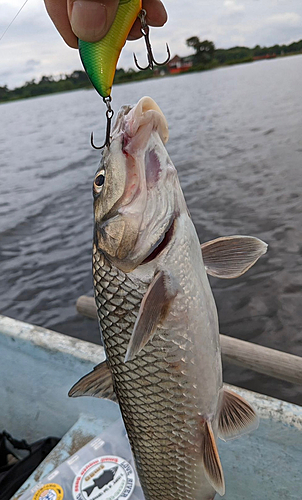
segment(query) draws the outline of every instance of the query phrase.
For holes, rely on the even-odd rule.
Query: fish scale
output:
[[[146,500],[213,500],[216,492],[222,496],[226,490],[216,442],[217,438],[230,439],[257,428],[259,421],[253,408],[242,398],[223,386],[218,316],[207,273],[217,277],[230,278],[241,276],[266,252],[267,244],[256,238],[241,235],[221,237],[201,245],[188,211],[175,169],[164,146],[168,138],[168,127],[161,110],[151,98],[145,97],[140,100],[134,108],[123,106],[117,118],[110,146],[105,149],[93,185],[95,224],[95,241],[93,250],[94,287],[97,307],[108,363],[102,362],[90,373],[80,379],[69,392],[70,396],[92,395],[98,397],[110,397],[119,402]]]
[[[115,390],[117,394],[123,417],[134,455],[139,476],[143,487],[146,500],[195,500],[199,498],[200,484],[204,478],[201,462],[201,438],[196,417],[198,413],[197,400],[193,388],[184,377],[187,363],[193,362],[193,349],[186,349],[183,360],[175,359],[175,354],[184,343],[183,331],[174,332],[172,341],[167,330],[158,329],[157,334],[145,347],[140,355],[125,364],[124,359],[141,301],[147,290],[149,283],[130,277],[110,264],[94,245],[93,264],[95,296],[108,362],[113,375]],[[117,292],[111,297],[108,293],[109,286],[113,286]]]

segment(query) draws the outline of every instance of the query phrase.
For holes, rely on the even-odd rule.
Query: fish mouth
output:
[[[164,145],[168,140],[169,136],[167,120],[159,107],[152,98],[144,96],[132,109],[127,108],[124,110],[123,121],[123,129],[122,148],[124,153],[132,154],[132,153],[145,148],[152,131],[157,131]]]
[[[143,198],[142,193],[158,178],[157,174],[160,168],[159,162],[155,154],[151,151],[147,151],[149,142],[154,132],[157,132],[160,140],[158,142],[166,143],[169,135],[167,121],[162,111],[152,98],[148,97],[143,97],[134,107],[126,106],[122,107],[116,120],[112,135],[111,150],[114,146],[117,152],[120,149],[125,160],[126,177],[124,193],[119,201],[119,205],[127,210],[127,207],[134,202],[137,197]],[[141,214],[144,208],[142,203],[141,210]],[[141,155],[146,155],[144,160]],[[122,208],[119,212],[124,212]]]
[[[166,230],[158,240],[155,245],[152,246],[149,253],[146,258],[142,261],[140,265],[142,265],[148,263],[152,261],[165,249],[172,239],[174,233],[176,217],[174,216],[171,220]]]
[[[175,216],[173,205],[174,196],[170,192],[167,200],[165,183],[169,169],[169,162],[167,162],[167,154],[164,144],[168,139],[168,127],[166,119],[157,104],[150,97],[144,97],[132,108],[125,106],[120,110],[113,132],[112,139],[108,152],[112,157],[112,165],[116,172],[121,172],[120,195],[111,208],[102,219],[104,226],[100,233],[112,256],[119,268],[125,272],[130,272],[138,266],[152,261],[166,249],[174,233],[173,229]]]

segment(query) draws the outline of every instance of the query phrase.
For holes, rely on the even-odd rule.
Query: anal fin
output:
[[[234,439],[257,428],[259,424],[259,419],[256,413],[250,404],[245,399],[233,392],[225,388],[223,389],[222,404],[218,422],[218,429],[219,437],[224,440]]]
[[[72,387],[68,393],[69,398],[70,397],[91,396],[95,397],[100,398],[110,399],[114,401],[117,401],[116,395],[114,391],[113,386],[112,375],[110,370],[106,361],[104,361],[96,366],[92,371],[85,375]]]
[[[225,485],[223,472],[214,435],[211,424],[208,420],[207,422],[206,420],[204,430],[204,437],[203,454],[202,458],[206,476],[209,482],[219,495],[223,496],[225,492]]]

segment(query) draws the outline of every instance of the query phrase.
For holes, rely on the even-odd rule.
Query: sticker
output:
[[[67,461],[68,465],[71,465],[75,463],[79,458],[79,456],[78,455],[74,455]]]
[[[73,485],[73,496],[74,500],[118,500],[116,499],[128,500],[132,494],[135,484],[135,475],[132,467],[125,459],[115,456],[98,457],[86,464],[79,472],[75,478]]]
[[[104,445],[105,443],[101,438],[97,438],[91,442],[90,445],[92,447],[96,450]]]
[[[49,475],[47,479],[51,481],[60,473],[58,472],[60,471],[56,470],[50,474]]]
[[[38,490],[33,497],[33,500],[62,500],[64,496],[64,492],[62,487],[60,485],[53,483],[48,483]]]

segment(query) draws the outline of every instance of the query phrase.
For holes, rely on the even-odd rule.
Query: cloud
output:
[[[298,13],[294,12],[287,12],[283,13],[277,14],[271,16],[267,19],[267,23],[270,24],[275,24],[290,27],[297,27],[302,25],[302,19],[300,15]]]
[[[233,35],[231,38],[232,45],[240,46],[244,46],[246,42],[246,39],[244,35]]]
[[[237,4],[235,0],[225,0],[224,2],[224,6],[230,11],[233,13],[236,12],[241,12],[245,10],[245,9],[244,5],[240,4]]]
[[[39,61],[32,59],[30,59],[25,62],[25,64],[23,70],[21,68],[20,72],[25,73],[31,73],[36,71],[37,67],[38,67],[41,65],[41,61]]]
[[[28,60],[27,60],[25,64],[27,65],[25,66],[36,67],[34,66],[39,66],[41,63],[42,62],[34,59],[30,59]]]
[[[13,73],[14,72],[8,70],[6,71],[0,72],[0,80],[3,79],[5,79],[11,76]],[[1,87],[1,82],[0,85]]]
[[[182,56],[193,52],[186,45],[186,39],[192,36],[198,36],[201,40],[208,39],[213,41],[217,47],[228,48],[238,44],[252,47],[258,44],[266,46],[291,42],[302,38],[302,0],[296,0],[203,0],[185,0],[164,0],[169,16],[168,22],[164,28],[151,28],[150,33],[155,56],[160,61],[166,58],[165,42],[169,43],[172,56],[177,53]],[[0,79],[0,86],[6,84],[11,88],[21,85],[27,80],[34,78],[39,79],[44,75],[57,75],[71,72],[82,67],[77,50],[70,49],[63,41],[47,15],[44,4],[41,0],[29,0],[0,43],[1,54]],[[146,62],[146,52],[143,40],[125,44],[118,67],[134,67],[132,52],[135,51],[141,64]],[[24,0],[0,0],[0,36],[14,17]]]

